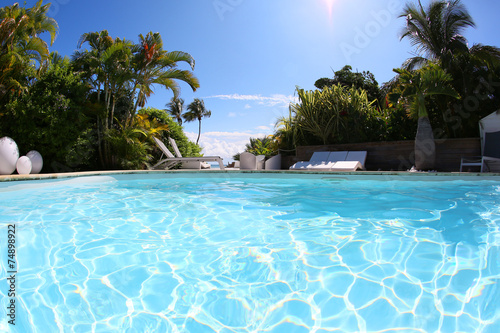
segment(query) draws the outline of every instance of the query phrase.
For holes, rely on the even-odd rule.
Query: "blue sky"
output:
[[[139,33],[160,32],[166,50],[180,50],[190,53],[196,60],[195,74],[202,85],[194,94],[187,85],[181,84],[182,96],[188,105],[194,98],[202,98],[212,113],[211,118],[202,120],[202,136],[200,141],[204,155],[220,155],[228,162],[234,154],[242,151],[249,138],[272,134],[274,125],[278,117],[288,114],[288,104],[294,97],[295,86],[314,90],[314,82],[320,77],[333,77],[333,72],[348,64],[358,71],[372,71],[380,85],[393,77],[392,69],[401,65],[413,52],[408,42],[400,41],[398,36],[405,22],[398,17],[406,1],[402,0],[149,0],[52,0],[49,15],[55,18],[60,28],[57,38],[51,50],[69,56],[76,50],[77,42],[83,33],[107,29],[112,37],[126,38],[137,43]],[[497,22],[500,5],[499,0],[462,0],[476,22],[477,28],[467,30],[466,35],[471,45],[475,43],[500,46]],[[163,109],[173,95],[158,86],[147,105]],[[196,139],[198,123],[185,124],[185,131],[192,140]],[[36,1],[29,0],[26,6],[31,7]]]

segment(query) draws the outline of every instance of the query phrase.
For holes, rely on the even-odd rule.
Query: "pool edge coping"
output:
[[[134,175],[149,174],[192,174],[196,173],[209,175],[210,174],[250,174],[254,173],[271,174],[306,174],[311,175],[316,174],[320,175],[349,176],[375,176],[398,177],[398,176],[411,177],[416,179],[420,177],[454,177],[458,178],[462,177],[470,179],[472,177],[482,179],[496,179],[500,180],[500,173],[458,172],[419,172],[397,171],[366,171],[344,172],[315,171],[289,170],[111,170],[109,171],[91,171],[79,172],[57,173],[19,175],[17,174],[5,175],[0,175],[0,182],[35,180],[40,180],[61,179],[88,176]]]

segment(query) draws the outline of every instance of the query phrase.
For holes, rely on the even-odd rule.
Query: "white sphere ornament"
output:
[[[31,160],[32,166],[31,174],[38,174],[42,170],[43,164],[43,160],[42,156],[38,151],[34,150],[27,152],[26,156]]]
[[[0,140],[0,175],[9,175],[13,173],[16,169],[16,164],[19,158],[19,151],[17,145],[14,140],[9,137],[2,137]]]
[[[32,164],[30,159],[26,156],[21,156],[18,160],[16,164],[16,167],[18,174],[22,175],[29,174],[31,174],[30,173],[32,169]]]

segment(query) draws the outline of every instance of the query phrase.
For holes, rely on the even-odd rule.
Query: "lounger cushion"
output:
[[[327,161],[328,162],[332,162],[345,161],[348,155],[348,151],[331,151],[329,155]]]
[[[360,163],[363,170],[365,167],[365,163],[367,155],[367,151],[349,151],[345,160],[346,161],[356,161]]]
[[[358,161],[341,161],[337,162],[332,166],[330,170],[335,171],[355,171],[358,169],[363,169],[363,165]]]
[[[328,159],[330,152],[328,151],[324,151],[320,152],[314,152],[312,156],[309,161],[301,161],[296,163],[289,168],[291,169],[306,169],[314,165],[325,163]]]

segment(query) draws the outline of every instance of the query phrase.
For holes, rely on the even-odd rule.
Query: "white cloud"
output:
[[[269,134],[269,130],[267,127],[265,132],[210,132],[202,133],[200,137],[199,145],[203,147],[202,153],[207,156],[219,156],[223,158],[225,164],[230,162],[235,154],[243,152],[247,143],[249,143],[250,137],[256,138],[265,136]],[[184,132],[191,141],[195,142],[198,134],[193,132]]]
[[[270,127],[266,126],[259,126],[255,129],[266,131],[270,131],[271,129]]]
[[[228,115],[228,117],[233,118],[237,116],[237,114],[233,112],[229,112]]]
[[[246,109],[250,109],[251,107],[251,105],[247,104],[246,104],[244,108]]]
[[[275,94],[270,96],[254,95],[230,94],[224,95],[217,95],[206,97],[204,98],[214,98],[224,100],[252,101],[254,101],[261,105],[272,107],[276,106],[283,107],[288,107],[291,102],[297,102],[297,97],[290,95]],[[245,107],[249,106],[249,103]]]

